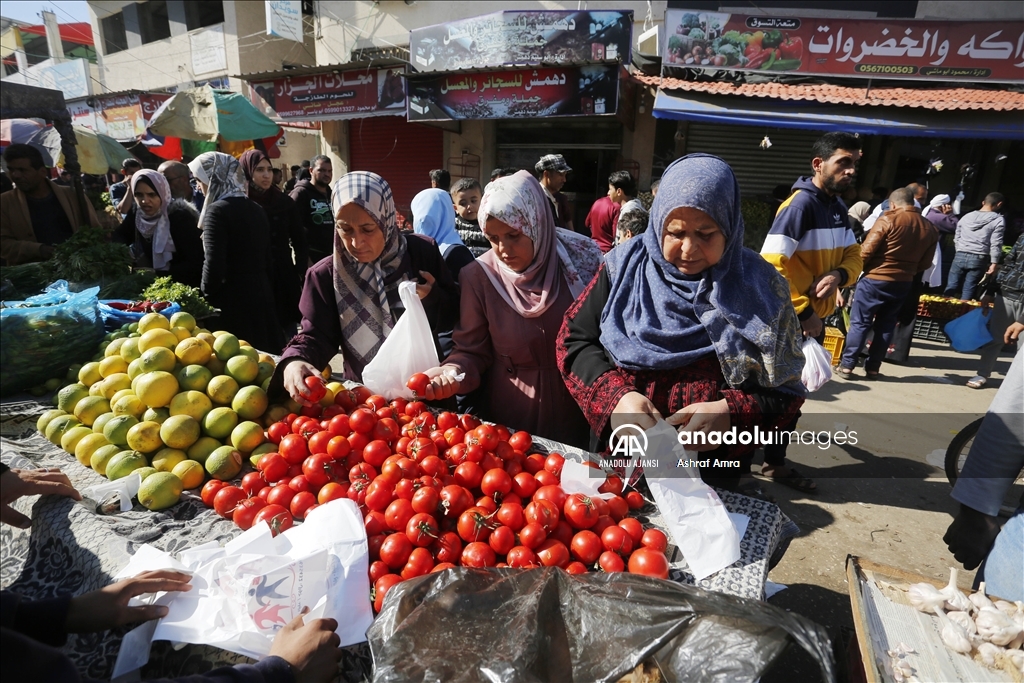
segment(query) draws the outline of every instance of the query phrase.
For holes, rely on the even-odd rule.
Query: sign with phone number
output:
[[[863,20],[759,16],[704,12],[672,9],[666,13],[666,38],[663,55],[663,67],[672,67],[868,77],[908,78],[923,80],[961,80],[1020,83],[1024,78],[1024,22],[957,22],[880,19]]]

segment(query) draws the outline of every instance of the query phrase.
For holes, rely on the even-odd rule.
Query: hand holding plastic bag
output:
[[[399,284],[399,292],[406,310],[379,349],[376,356],[364,369],[362,374],[363,382],[373,393],[385,396],[389,400],[400,397],[410,399],[415,395],[405,384],[410,376],[437,366],[439,362],[434,337],[425,312],[416,290],[416,281],[406,281]]]
[[[805,360],[805,364],[801,379],[809,393],[819,389],[832,378],[831,355],[814,339],[809,337],[804,340],[802,349]]]

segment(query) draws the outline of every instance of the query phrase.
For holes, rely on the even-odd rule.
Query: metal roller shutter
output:
[[[709,153],[720,157],[730,164],[739,182],[742,195],[746,197],[769,195],[776,186],[782,184],[790,187],[797,178],[811,174],[811,149],[814,143],[823,133],[811,131],[689,122],[686,145],[687,153]],[[773,145],[767,150],[761,149],[760,144],[766,134]]]
[[[412,199],[418,192],[430,187],[429,171],[443,167],[443,133],[441,129],[408,122],[402,117],[385,116],[352,120],[349,124],[350,169],[377,173],[389,183],[393,191],[396,208],[408,216]]]

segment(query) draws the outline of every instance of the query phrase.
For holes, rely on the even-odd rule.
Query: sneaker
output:
[[[987,382],[987,378],[977,375],[971,379],[965,384],[969,387],[975,389],[979,389],[983,387]]]

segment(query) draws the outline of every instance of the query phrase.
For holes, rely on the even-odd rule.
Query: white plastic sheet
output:
[[[400,397],[411,400],[415,394],[405,385],[411,375],[431,369],[439,364],[433,333],[421,302],[416,292],[416,281],[406,281],[399,284],[399,291],[405,311],[381,346],[373,360],[363,369],[362,378],[365,385],[374,393],[384,396],[390,400]]]

